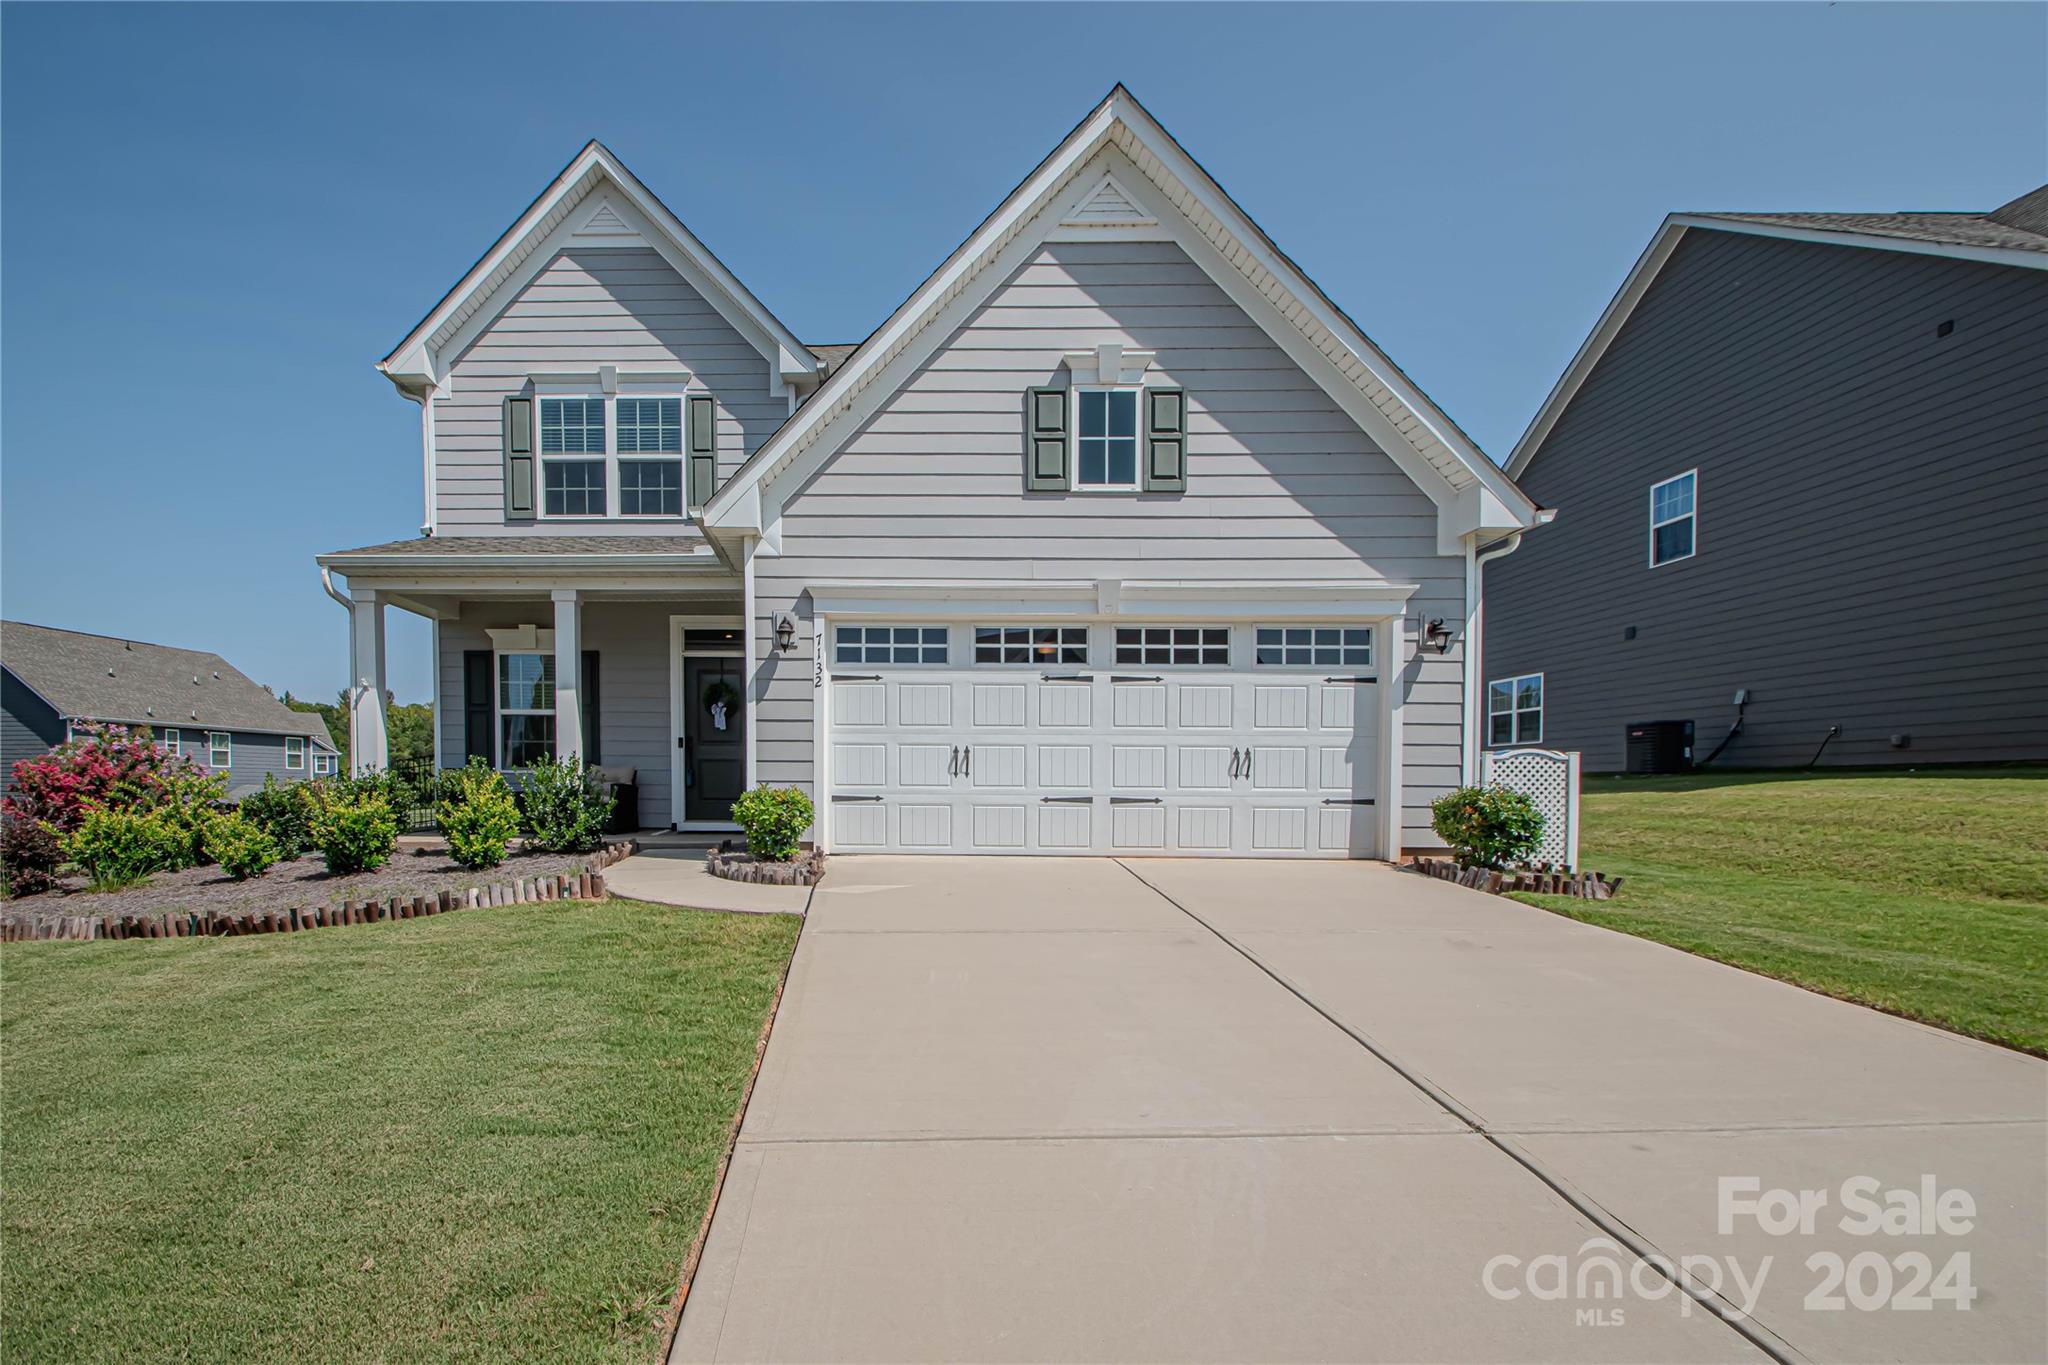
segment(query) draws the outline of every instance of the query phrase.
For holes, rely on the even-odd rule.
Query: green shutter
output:
[[[1025,486],[1027,491],[1068,491],[1071,486],[1068,438],[1068,394],[1065,388],[1035,387],[1027,390],[1025,422]]]
[[[708,503],[716,489],[716,400],[710,395],[691,395],[688,399],[688,418],[686,426],[688,458],[688,501],[690,507],[701,507]]]
[[[504,451],[503,487],[505,516],[508,520],[533,518],[535,514],[535,481],[534,400],[528,397],[513,397],[505,400],[503,417]]]
[[[1184,492],[1186,488],[1186,406],[1184,390],[1177,388],[1148,388],[1144,391],[1146,410],[1146,454],[1142,483],[1145,491]]]

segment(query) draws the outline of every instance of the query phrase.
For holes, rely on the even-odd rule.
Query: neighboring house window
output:
[[[601,398],[540,398],[543,514],[553,517],[603,517],[606,513],[605,400]],[[563,458],[574,455],[594,455],[599,458]]]
[[[1540,744],[1542,738],[1543,698],[1543,675],[1538,674],[1491,681],[1488,686],[1488,745]]]
[[[335,770],[335,756],[324,752],[316,752],[313,761],[313,775],[318,776],[331,775]]]
[[[167,728],[163,733],[161,746],[166,753],[173,756],[179,756],[182,751],[182,739],[180,730],[176,728]]]
[[[1138,485],[1138,421],[1140,389],[1133,387],[1076,389],[1077,420],[1076,434],[1075,488],[1136,489]]]
[[[285,738],[285,769],[290,770],[303,770],[305,766],[305,751],[306,741],[303,737],[289,736]]]
[[[1696,549],[1696,470],[1654,485],[1650,494],[1650,563],[1652,567],[1691,557]]]
[[[621,516],[681,516],[683,511],[683,452],[682,399],[675,397],[651,398],[620,398],[616,400],[616,421]],[[663,459],[625,458],[630,455],[669,455]]]
[[[835,629],[835,662],[848,664],[873,663],[912,663],[943,664],[948,661],[947,628],[942,626],[842,626]]]
[[[1229,631],[1227,627],[1117,627],[1115,634],[1115,662],[1119,664],[1195,665],[1229,665]]]
[[[208,766],[215,770],[231,768],[232,763],[232,745],[231,734],[224,732],[209,732],[207,733],[208,755]]]
[[[1006,626],[975,626],[975,663],[980,664],[1084,664],[1088,663],[1087,626],[1056,626],[1004,625]]]
[[[502,653],[497,656],[499,688],[500,738],[499,766],[504,769],[524,768],[553,753],[555,737],[555,659],[553,653]]]
[[[1255,664],[1262,666],[1369,666],[1372,662],[1372,633],[1370,627],[1258,627],[1255,633]]]

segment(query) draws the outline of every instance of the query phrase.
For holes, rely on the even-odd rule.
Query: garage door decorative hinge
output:
[[[1369,806],[1377,804],[1374,798],[1323,798],[1322,805],[1360,805]]]

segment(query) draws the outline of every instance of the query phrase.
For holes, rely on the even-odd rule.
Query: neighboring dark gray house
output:
[[[226,776],[231,797],[260,787],[267,773],[289,782],[336,772],[339,755],[320,716],[293,711],[216,654],[13,622],[0,622],[0,762],[9,781],[16,761],[37,756],[63,742],[72,727],[90,722],[148,728],[159,742]]]
[[[1916,764],[2048,759],[2048,186],[1987,213],[1678,214],[1668,219],[1514,451],[1507,469],[1540,505],[1564,509],[1556,521],[1483,568],[1487,742],[1582,750],[1588,771],[1624,770],[1632,730],[1668,721],[1671,757],[1685,763],[1683,724],[1693,725],[1692,760],[1706,760],[1741,720],[1719,766]],[[1637,739],[1641,763],[1659,731]]]

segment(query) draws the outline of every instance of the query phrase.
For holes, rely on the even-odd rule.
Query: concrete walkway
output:
[[[706,869],[707,846],[700,842],[665,841],[659,836],[643,839],[641,852],[612,865],[605,873],[607,890],[615,896],[667,905],[726,912],[804,914],[811,899],[811,888],[748,884],[712,876]]]
[[[677,1341],[674,1360],[1674,1360],[1781,1359],[2030,1360],[2042,1357],[2048,1066],[1648,944],[1377,865],[1148,861],[840,858],[818,892]],[[1611,1248],[1603,1228],[1656,1255],[1733,1257],[1749,1279],[1772,1257],[1745,1336],[1644,1269],[1625,1299],[1537,1297],[1527,1273],[1536,1257],[1562,1257],[1571,1277]],[[1969,1312],[1806,1308],[1812,1253],[1968,1253],[1978,1298]],[[1965,1236],[1852,1237],[1837,1230],[1841,1181],[1861,1174],[1911,1189],[1926,1175],[1972,1193],[1978,1216]],[[1717,1177],[1829,1192],[1815,1235],[1766,1236],[1748,1217],[1717,1233]]]

